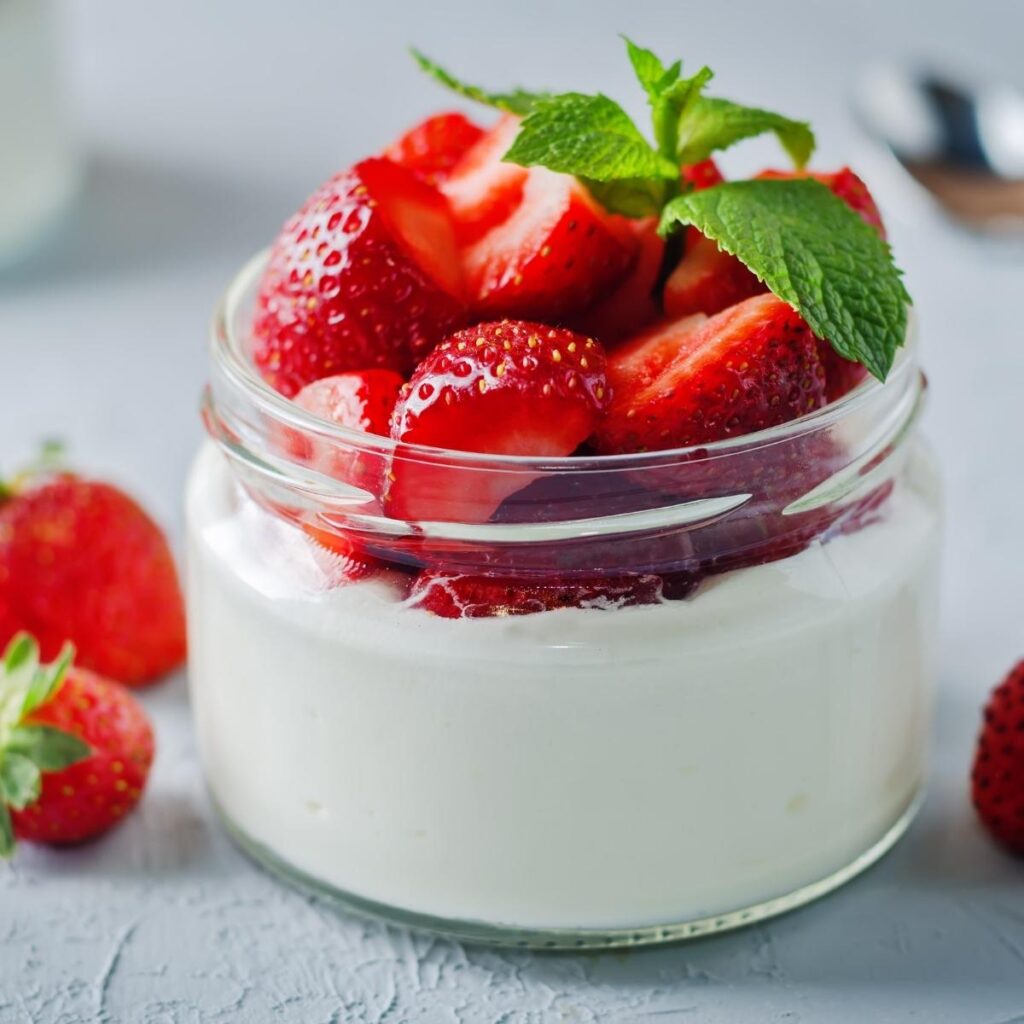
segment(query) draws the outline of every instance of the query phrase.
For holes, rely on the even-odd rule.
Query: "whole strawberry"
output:
[[[154,735],[144,712],[127,690],[85,670],[71,668],[72,650],[69,644],[53,664],[40,666],[38,645],[28,634],[20,633],[9,643],[0,666],[0,856],[10,856],[15,838],[54,845],[72,844],[92,838],[117,825],[140,799],[154,757]]]
[[[978,815],[991,834],[1001,843],[1013,852],[1024,855],[1024,660],[1021,660],[993,692],[986,706],[972,772],[972,798]]]
[[[34,634],[46,659],[54,657],[68,639],[77,646],[80,665],[129,685],[146,683],[180,666],[186,648],[184,607],[175,564],[163,533],[136,502],[113,486],[65,473],[29,483],[24,489],[0,493],[0,644],[6,643],[18,629]]]

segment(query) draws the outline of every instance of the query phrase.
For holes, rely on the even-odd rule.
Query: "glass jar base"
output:
[[[470,943],[551,951],[599,950],[662,944],[703,937],[757,923],[800,907],[833,891],[871,866],[893,847],[914,820],[924,798],[921,790],[896,821],[880,838],[851,862],[831,874],[788,893],[754,905],[720,914],[680,922],[627,929],[529,929],[426,915],[365,899],[321,882],[290,865],[238,827],[214,800],[214,806],[229,835],[242,851],[260,866],[290,885],[333,904],[337,909]]]

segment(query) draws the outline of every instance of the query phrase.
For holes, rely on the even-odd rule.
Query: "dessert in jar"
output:
[[[707,70],[688,78],[632,43],[629,54],[653,107],[656,147],[607,98],[474,91],[421,57],[426,70],[505,113],[487,130],[458,114],[441,114],[327,182],[230,286],[214,320],[204,420],[208,433],[188,486],[191,690],[202,758],[213,798],[233,836],[260,861],[359,910],[469,938],[555,947],[622,945],[686,937],[747,923],[799,905],[850,878],[887,850],[911,820],[924,778],[935,636],[940,497],[934,464],[916,429],[925,389],[903,291],[873,199],[856,174],[804,172],[814,139],[806,125],[706,96]],[[763,129],[775,132],[798,168],[725,183],[710,153]],[[625,147],[594,146],[608,124]]]

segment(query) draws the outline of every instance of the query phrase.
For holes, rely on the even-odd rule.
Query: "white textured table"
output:
[[[933,397],[927,428],[941,453],[949,488],[949,529],[935,763],[929,800],[907,838],[883,863],[833,897],[770,924],[691,945],[604,956],[538,956],[467,948],[344,917],[277,884],[239,856],[213,821],[197,766],[183,678],[144,694],[159,731],[160,750],[152,787],[139,813],[108,840],[70,854],[23,849],[14,864],[0,867],[0,1023],[5,1024],[264,1022],[488,1022],[687,1020],[1005,1024],[1024,1020],[1024,866],[1000,854],[979,834],[966,799],[968,762],[982,694],[1024,649],[1024,478],[1020,453],[1024,356],[1019,300],[1024,262],[990,254],[935,221],[876,178],[920,314]],[[196,412],[208,312],[235,266],[268,239],[289,209],[337,164],[375,147],[443,97],[416,77],[401,50],[411,40],[480,80],[597,88],[628,96],[627,70],[612,32],[623,28],[666,54],[714,65],[722,92],[810,117],[821,131],[822,165],[865,155],[846,115],[844,94],[855,71],[869,55],[931,54],[993,69],[1013,70],[1024,29],[1024,8],[1004,2],[890,3],[687,4],[518,2],[514,14],[482,4],[393,4],[186,2],[160,5],[80,0],[69,8],[76,99],[90,166],[80,207],[63,236],[0,284],[0,459],[11,464],[52,432],[70,438],[81,464],[130,484],[180,537],[181,482],[199,434]]]

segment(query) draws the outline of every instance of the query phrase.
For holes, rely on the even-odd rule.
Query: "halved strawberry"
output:
[[[610,610],[639,605],[657,604],[663,600],[663,581],[659,576],[650,574],[587,578],[518,578],[495,574],[485,575],[469,575],[425,569],[414,579],[410,594],[410,604],[444,618],[463,618],[523,615],[558,609],[577,608]]]
[[[655,291],[664,256],[665,242],[657,233],[657,220],[652,218],[628,222],[628,232],[636,241],[638,252],[633,268],[622,281],[578,318],[574,318],[573,327],[608,344],[633,334],[655,321],[660,316],[660,307],[655,295]]]
[[[826,396],[829,403],[841,397],[862,382],[868,375],[868,370],[863,364],[843,358],[827,341],[819,340],[819,352],[826,378]]]
[[[405,133],[385,151],[384,155],[395,163],[408,169],[429,184],[436,185],[444,181],[470,148],[484,135],[484,130],[459,112],[443,112],[427,118]]]
[[[704,322],[695,331],[681,330],[676,357],[664,362],[665,352],[652,341],[655,358],[643,361],[629,344],[610,357],[608,376],[614,399],[596,433],[597,448],[604,453],[639,452],[703,444],[777,425],[819,407],[825,403],[825,380],[815,337],[801,317],[792,308],[772,294],[749,298]]]
[[[659,322],[618,346],[609,357],[608,372],[613,391],[619,388],[628,394],[650,384],[688,346],[691,339],[708,318],[702,314],[698,313],[672,320]]]
[[[291,396],[311,381],[343,371],[382,367],[410,373],[416,362],[464,318],[463,285],[450,214],[441,194],[389,160],[373,157],[336,176],[319,188],[277,237],[260,287],[254,324],[254,360],[265,377],[282,393]]]
[[[768,169],[759,173],[756,178],[771,180],[776,179],[813,178],[825,185],[838,197],[842,199],[870,225],[876,228],[884,238],[886,234],[880,212],[869,190],[861,178],[847,166],[835,172],[829,173],[795,172]]]
[[[463,267],[472,306],[484,317],[506,316],[557,322],[568,313],[587,307],[603,290],[618,281],[634,262],[639,243],[624,228],[623,219],[606,213],[575,178],[538,167],[530,168],[523,187],[521,202],[513,214],[463,251]]]
[[[448,201],[455,223],[456,236],[460,244],[469,244],[506,219],[519,205],[528,172],[525,167],[503,161],[518,132],[520,119],[507,113],[469,149],[452,169],[440,188]]]
[[[508,320],[481,324],[453,334],[422,362],[400,397],[392,422],[392,436],[403,443],[496,455],[543,457],[568,456],[592,433],[607,402],[604,351],[593,339],[537,323]],[[523,472],[458,470],[415,459],[399,447],[392,465],[386,508],[392,517],[416,520],[485,521],[506,497],[531,481]]]
[[[695,189],[699,190],[711,187],[723,183],[725,179],[714,160],[710,158],[695,164],[683,165],[681,169],[681,177]]]

